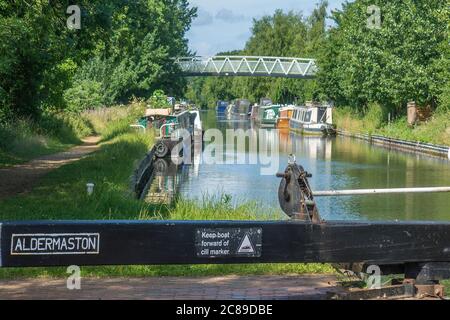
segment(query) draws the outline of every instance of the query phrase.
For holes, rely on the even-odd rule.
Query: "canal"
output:
[[[218,129],[224,137],[223,146],[221,141],[215,141],[224,151],[224,157],[239,159],[239,157],[247,159],[245,164],[228,163],[218,164],[204,158],[212,153],[206,141],[203,152],[199,152],[192,164],[172,165],[164,164],[160,174],[152,182],[147,200],[162,198],[166,195],[176,193],[184,198],[201,200],[206,197],[230,196],[234,204],[244,203],[248,201],[256,201],[263,211],[279,210],[277,195],[279,180],[274,174],[261,174],[263,168],[268,168],[267,161],[250,162],[250,158],[258,158],[261,152],[261,143],[257,150],[251,148],[249,141],[244,149],[240,149],[225,138],[227,131],[241,129],[249,133],[250,138],[258,142],[264,137],[263,145],[274,140],[278,143],[279,157],[269,165],[282,172],[286,166],[289,154],[294,154],[297,162],[313,175],[309,180],[313,190],[375,188],[450,186],[450,162],[445,159],[388,149],[350,138],[340,137],[327,138],[307,137],[284,131],[269,129],[261,129],[253,126],[249,120],[239,118],[229,119],[217,116],[215,111],[202,112],[203,129]],[[322,218],[329,220],[358,219],[367,220],[450,220],[450,193],[427,194],[404,194],[336,197],[321,197],[316,199]]]

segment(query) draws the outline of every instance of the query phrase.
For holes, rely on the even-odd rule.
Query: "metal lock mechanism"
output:
[[[288,164],[284,172],[285,173],[277,173],[276,176],[282,179],[279,186],[278,193],[279,204],[285,214],[287,214],[290,218],[308,221],[315,223],[320,223],[321,220],[308,180],[312,175],[306,171],[302,166],[297,164],[295,160],[295,156],[290,155]]]

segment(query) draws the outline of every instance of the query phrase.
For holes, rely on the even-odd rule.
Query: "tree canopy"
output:
[[[285,13],[281,10],[277,10],[272,16],[265,16],[260,19],[253,19],[252,35],[242,51],[238,51],[220,54],[275,56],[291,56],[317,58],[322,47],[321,45],[325,37],[325,23],[327,2],[323,1],[315,8],[311,16],[305,17],[300,13],[292,11]],[[203,105],[213,106],[216,100],[230,100],[236,98],[247,98],[253,101],[257,101],[261,98],[266,96],[277,102],[285,102],[302,101],[314,98],[319,94],[316,80],[306,80],[258,77],[242,77],[238,78],[218,78],[196,79],[191,80],[188,90],[187,97]]]
[[[186,93],[187,98],[205,106],[214,106],[216,101],[246,98],[255,101],[267,96],[280,103],[297,102],[314,99],[332,99],[339,105],[348,105],[360,109],[374,101],[395,112],[401,111],[409,99],[422,104],[430,104],[441,109],[450,108],[450,51],[448,37],[450,15],[448,1],[436,0],[406,0],[401,2],[386,0],[355,0],[327,16],[327,1],[320,1],[308,17],[300,12],[277,10],[274,14],[253,20],[252,34],[243,49],[225,54],[305,57],[318,59],[319,75],[313,80],[253,77],[229,78],[190,78],[188,87],[172,58],[190,54],[185,34],[196,15],[196,9],[190,7],[187,0],[79,0],[78,5],[81,9],[81,29],[70,30],[65,23],[69,15],[66,11],[71,2],[67,0],[43,1],[23,1],[5,0],[0,2],[0,123],[16,117],[38,117],[47,110],[65,110],[73,112],[105,105],[128,102],[132,96],[149,98],[155,90],[161,89],[170,96],[180,96]],[[371,17],[370,6],[379,8],[379,27],[372,28],[367,24]]]
[[[330,30],[325,46],[324,55],[319,58],[321,87],[328,96],[343,104],[362,106],[370,102],[376,102],[395,110],[412,100],[421,104],[432,103],[436,105],[444,85],[444,79],[448,77],[448,54],[446,58],[444,48],[448,48],[448,4],[440,0],[408,0],[399,2],[386,0],[359,0],[345,5],[341,11],[333,12],[332,17],[336,26]],[[368,14],[367,9],[371,4],[380,7],[381,18],[379,28],[369,28],[367,24]]]
[[[133,96],[148,98],[155,89],[162,89],[171,94],[181,94],[185,85],[183,78],[178,76],[178,70],[171,57],[189,54],[185,34],[196,14],[196,9],[189,7],[188,0],[81,0],[76,2],[81,10],[81,29],[69,29],[66,24],[69,15],[66,11],[71,2],[66,0],[48,1],[39,0],[31,1],[11,1],[0,1],[0,121],[16,116],[38,117],[41,112],[49,108],[75,110],[127,101]]]
[[[268,78],[212,78],[191,80],[188,91],[188,97],[204,105],[213,106],[216,100],[230,100],[236,98],[248,98],[255,102],[267,95],[275,101],[283,103],[300,102],[311,99],[332,100],[338,105],[347,105],[362,109],[372,102],[378,103],[393,112],[403,112],[408,101],[413,100],[421,104],[429,104],[443,108],[449,108],[450,102],[449,76],[450,65],[448,33],[450,17],[448,1],[436,0],[407,0],[403,1],[377,0],[357,0],[350,3],[345,3],[341,9],[331,13],[331,26],[327,27],[327,1],[320,2],[309,16],[305,17],[302,13],[277,11],[272,15],[253,21],[252,34],[244,49],[236,53],[248,55],[291,56],[317,59],[319,72],[315,80]],[[370,23],[373,13],[370,6],[379,8],[379,26],[373,27]]]

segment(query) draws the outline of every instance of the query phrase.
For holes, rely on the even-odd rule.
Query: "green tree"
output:
[[[155,90],[151,96],[148,100],[149,104],[150,104],[151,108],[167,108],[171,107],[171,105],[168,100],[168,96],[166,95],[165,94],[163,90]]]
[[[291,11],[286,13],[278,9],[273,15],[265,16],[260,19],[254,19],[251,36],[243,50],[219,54],[223,55],[252,55],[259,56],[304,57],[317,58],[321,53],[322,44],[327,36],[325,26],[327,2],[322,0],[316,7],[310,16],[305,18],[302,13]],[[216,100],[229,100],[237,98],[247,98],[255,102],[264,97],[270,97],[273,101],[282,103],[301,102],[323,96],[321,89],[314,80],[293,79],[253,77],[218,78],[208,78],[203,81],[191,81],[188,90],[191,99],[199,103],[214,107]],[[201,89],[198,88],[201,83]]]
[[[359,0],[345,4],[342,10],[332,14],[337,27],[330,30],[324,57],[320,61],[320,82],[323,89],[329,96],[343,104],[349,104],[360,108],[371,102],[377,102],[393,111],[400,111],[410,99],[422,104],[435,103],[440,91],[436,86],[445,66],[442,47],[443,42],[448,40],[447,21],[438,15],[448,8],[448,4],[440,0],[406,0],[401,2],[385,0]],[[369,28],[367,22],[369,15],[366,10],[371,4],[380,7],[381,17],[381,28]]]
[[[8,113],[14,116],[31,116],[36,118],[46,106],[63,107],[63,91],[69,86],[74,70],[78,64],[90,55],[100,41],[107,39],[107,34],[104,30],[108,25],[103,16],[105,6],[102,0],[81,0],[77,3],[83,8],[83,30],[69,30],[66,25],[67,14],[66,9],[72,2],[60,0],[61,1],[1,1],[0,6],[0,88],[3,113]]]
[[[182,93],[186,83],[180,76],[172,57],[188,54],[187,41],[184,36],[196,14],[196,9],[189,7],[187,0],[109,0],[81,0],[77,2],[81,9],[81,30],[70,30],[66,25],[67,16],[66,8],[73,3],[67,0],[37,1],[0,1],[0,118],[5,118],[30,116],[37,118],[46,109],[64,109],[68,106],[74,110],[75,92],[85,92],[88,87],[97,95],[97,85],[101,84],[101,103],[107,105],[118,102],[127,102],[133,96],[149,97],[155,89],[161,88],[171,94]],[[92,98],[97,104],[98,97]],[[79,98],[84,101],[88,97]]]
[[[70,89],[66,90],[64,94],[64,98],[67,102],[67,110],[73,112],[78,112],[83,111],[87,109],[94,109],[102,106],[102,91],[101,84],[97,82],[88,80],[82,80],[75,83]]]

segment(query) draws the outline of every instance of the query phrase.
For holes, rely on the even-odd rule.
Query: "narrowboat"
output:
[[[258,105],[263,106],[268,106],[273,105],[273,103],[271,99],[269,98],[261,98],[260,100],[260,104]]]
[[[236,106],[235,106],[234,102],[233,102],[229,104],[226,109],[226,115],[230,116],[235,113]]]
[[[273,103],[271,99],[269,98],[261,98],[259,104],[255,103],[251,108],[250,115],[251,120],[255,121],[256,122],[260,122],[262,119],[262,117],[260,117],[260,112],[262,107],[269,106],[271,106]]]
[[[240,115],[241,116],[247,116],[249,112],[250,108],[250,101],[246,99],[240,99],[236,101],[235,105],[235,109],[234,111],[235,113]]]
[[[332,108],[330,105],[320,104],[315,104],[309,103],[304,106],[295,106],[292,117],[289,122],[289,126],[291,131],[307,135],[332,135],[336,133],[336,129],[332,122]]]
[[[193,128],[193,124],[191,118],[191,112],[186,110],[179,113],[174,113],[154,122],[154,127],[158,129],[160,138],[170,138],[174,134],[178,135],[179,131],[184,129],[192,133]]]
[[[154,122],[158,122],[157,121],[166,117],[170,115],[172,111],[170,108],[165,108],[157,109],[149,108],[145,110],[145,115],[138,120],[137,124],[134,124],[130,126],[135,127],[139,126],[144,129],[151,128],[154,126]]]
[[[259,113],[260,107],[259,105],[255,103],[252,107],[251,110],[250,115],[250,119],[256,121],[260,120],[259,119]]]
[[[292,116],[294,111],[294,106],[292,105],[288,105],[290,106],[287,106],[280,108],[280,112],[279,117],[277,120],[276,127],[279,129],[289,129],[289,122]]]
[[[202,125],[200,117],[200,112],[197,110],[186,110],[179,113],[176,113],[165,116],[153,121],[153,126],[159,133],[158,141],[155,145],[155,153],[156,157],[161,158],[168,156],[173,147],[181,141],[186,131],[193,137],[194,135],[201,134],[202,129]]]
[[[216,110],[217,114],[224,114],[226,112],[228,105],[229,105],[227,101],[218,101],[216,106]]]
[[[260,125],[264,127],[275,127],[279,116],[280,108],[283,106],[279,105],[272,105],[268,106],[261,106],[259,111]]]

